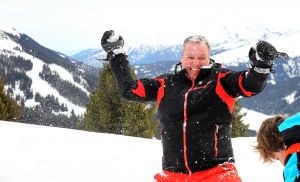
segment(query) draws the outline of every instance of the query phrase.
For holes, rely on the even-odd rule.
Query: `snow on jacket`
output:
[[[299,173],[300,165],[300,161],[299,163],[300,157],[300,112],[295,115],[288,118],[282,123],[278,126],[279,131],[281,134],[284,142],[287,148],[286,149],[285,159],[284,178],[285,182],[300,182],[300,171]]]
[[[156,101],[158,108],[158,115],[161,125],[161,139],[163,147],[163,153],[162,166],[163,170],[174,172],[186,173],[186,174],[211,168],[225,162],[234,162],[230,131],[232,119],[232,114],[236,97],[241,96],[251,97],[264,89],[268,75],[258,73],[253,70],[236,72],[221,68],[219,64],[214,64],[209,68],[201,69],[195,81],[191,81],[188,76],[185,69],[175,74],[170,74],[154,78],[147,78],[133,81],[128,64],[127,56],[122,54],[118,54],[109,62],[121,94],[126,99],[143,102],[148,101]]]

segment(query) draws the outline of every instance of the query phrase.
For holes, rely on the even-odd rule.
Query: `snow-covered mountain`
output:
[[[281,30],[273,28],[263,28],[259,27],[253,28],[249,28],[245,27],[236,29],[225,27],[217,32],[212,32],[206,36],[211,41],[212,47],[212,58],[217,62],[223,64],[224,67],[228,67],[234,70],[243,70],[248,69],[249,65],[248,53],[250,48],[259,40],[265,40],[271,43],[280,51],[288,53],[291,59],[287,60],[276,60],[274,67],[275,73],[270,76],[269,83],[264,92],[250,99],[242,99],[242,103],[247,107],[267,114],[284,113],[292,114],[300,110],[300,91],[299,87],[300,79],[300,53],[297,45],[300,40],[300,30],[285,29]],[[126,44],[126,37],[125,39],[125,48],[128,52],[130,62],[136,70],[138,77],[153,77],[164,73],[173,72],[175,64],[180,61],[182,50],[181,43],[170,43],[154,41],[156,43],[140,43],[138,42]],[[82,51],[80,55],[89,52],[89,58],[93,57],[105,57],[105,53],[101,50],[94,49],[93,52],[89,51]],[[85,60],[83,57],[77,60]],[[76,59],[79,57],[75,55]]]
[[[75,59],[80,61],[84,63],[84,64],[92,66],[97,68],[101,68],[102,66],[102,62],[98,60],[100,59],[104,59],[106,57],[106,53],[102,50],[96,49],[85,49],[87,50],[83,50],[71,56]]]
[[[221,63],[226,64],[234,65],[248,60],[247,55],[250,47],[255,44],[259,40],[267,40],[281,44],[275,46],[286,51],[287,47],[291,56],[297,56],[297,39],[299,41],[300,31],[296,30],[281,30],[273,28],[264,28],[258,27],[252,28],[246,27],[240,28],[224,27],[211,32],[206,35],[212,46],[212,56]],[[125,50],[127,50],[131,64],[149,64],[164,61],[179,61],[182,53],[182,44],[183,40],[179,41],[169,40],[173,37],[161,38],[156,38],[150,42],[126,41],[126,37],[124,37],[125,41]],[[90,49],[84,50],[72,56],[74,58],[79,61],[95,66],[102,66],[95,58],[105,58],[105,52],[100,47],[100,42],[98,49]]]
[[[149,64],[160,61],[172,61],[179,60],[181,55],[181,45],[170,45],[166,46],[160,45],[146,45],[141,44],[128,48],[127,49],[127,50],[130,60],[132,64]],[[75,59],[88,65],[96,67],[102,67],[102,63],[98,60],[101,59],[105,59],[106,57],[106,53],[101,49],[88,49],[71,56]]]
[[[35,108],[35,111],[41,111],[45,116],[48,112],[49,115],[61,115],[70,116],[71,114],[76,115],[83,115],[89,96],[91,90],[96,87],[98,74],[95,70],[84,65],[78,63],[71,58],[63,54],[44,47],[26,35],[18,32],[15,29],[0,27],[0,72],[2,76],[4,76],[6,84],[5,87],[7,91],[11,93],[14,99],[19,102],[19,104],[27,108]],[[33,114],[29,110],[28,115]]]

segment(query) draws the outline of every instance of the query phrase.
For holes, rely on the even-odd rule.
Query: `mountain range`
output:
[[[250,99],[242,97],[241,102],[244,107],[268,114],[293,114],[300,110],[300,53],[298,47],[298,43],[300,40],[300,31],[288,29],[286,30],[262,29],[258,27],[254,29],[247,28],[241,29],[239,33],[232,32],[230,29],[225,27],[222,31],[223,35],[223,39],[215,40],[211,42],[212,49],[211,56],[215,61],[233,70],[244,70],[249,68],[248,50],[259,40],[265,40],[271,43],[280,51],[288,53],[290,57],[288,60],[277,59],[274,65],[274,71],[269,78],[269,83],[263,92]],[[135,69],[138,77],[154,77],[166,73],[174,72],[174,67],[176,63],[180,62],[182,51],[182,44],[150,44],[136,43],[125,47],[128,53],[129,59],[131,64]],[[102,49],[90,49],[84,50],[72,56],[75,60],[80,60],[86,64],[90,64],[97,67],[102,65],[97,63],[95,58],[102,58],[106,56]]]
[[[101,49],[86,49],[72,56],[68,56],[60,52],[49,49],[40,44],[27,35],[10,28],[0,27],[0,75],[5,77],[6,89],[20,105],[24,107],[26,112],[21,119],[24,122],[35,122],[35,124],[39,124],[63,127],[74,127],[79,117],[83,115],[91,93],[98,87],[99,75],[99,70],[102,66],[100,59],[105,58],[105,52]],[[223,29],[224,35],[222,39],[211,41],[212,48],[211,57],[224,66],[234,70],[243,70],[248,69],[249,65],[248,60],[248,52],[251,46],[258,40],[266,40],[273,44],[280,51],[288,52],[290,59],[286,60],[276,60],[274,67],[275,72],[271,75],[268,81],[269,83],[263,92],[250,99],[242,97],[241,102],[244,107],[258,111],[269,115],[278,113],[291,114],[300,111],[300,56],[297,49],[297,44],[300,40],[300,31],[289,30],[283,31],[278,31],[266,29],[262,30],[257,30],[247,29],[238,34],[230,31],[230,29]],[[124,46],[128,53],[130,62],[139,78],[146,77],[154,77],[166,73],[174,72],[174,65],[181,60],[182,49],[182,45],[178,43],[149,44],[141,42]],[[72,122],[69,118],[73,118]]]

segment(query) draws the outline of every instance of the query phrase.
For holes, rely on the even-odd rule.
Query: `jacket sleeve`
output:
[[[270,74],[267,74],[259,73],[252,69],[247,70],[249,71],[242,71],[238,72],[232,71],[227,71],[219,74],[219,79],[223,88],[231,97],[235,98],[239,96],[250,97],[255,95],[262,91],[265,87],[267,83],[268,75]]]
[[[150,79],[146,79],[134,80],[131,74],[128,60],[128,56],[123,54],[119,54],[110,60],[110,64],[113,75],[118,87],[120,93],[123,98],[130,100],[142,102],[149,101],[156,101],[157,97],[158,90],[160,87],[161,83],[159,79],[154,79],[156,78]]]

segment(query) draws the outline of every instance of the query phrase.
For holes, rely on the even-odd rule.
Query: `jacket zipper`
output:
[[[185,93],[184,106],[184,115],[183,132],[183,144],[184,158],[185,166],[187,170],[190,173],[188,174],[192,174],[192,172],[189,167],[188,165],[187,152],[186,136],[186,132],[187,118],[187,99],[189,92],[193,89],[194,85],[194,81],[192,81],[192,85],[189,90]]]
[[[214,157],[217,158],[218,154],[218,146],[217,148],[218,142],[218,135],[219,125],[215,124],[216,128],[214,134],[214,143],[215,153]]]
[[[192,81],[192,85],[189,89],[185,94],[184,103],[184,115],[183,132],[183,144],[184,158],[185,166],[189,174],[191,175],[192,173],[191,169],[189,168],[187,156],[187,144],[186,133],[187,117],[187,100],[189,92],[195,89],[206,87],[210,82],[209,81],[206,85],[195,88],[194,89],[195,84],[195,80],[194,82],[187,74],[186,76]],[[199,74],[200,70],[199,71],[197,75]]]

